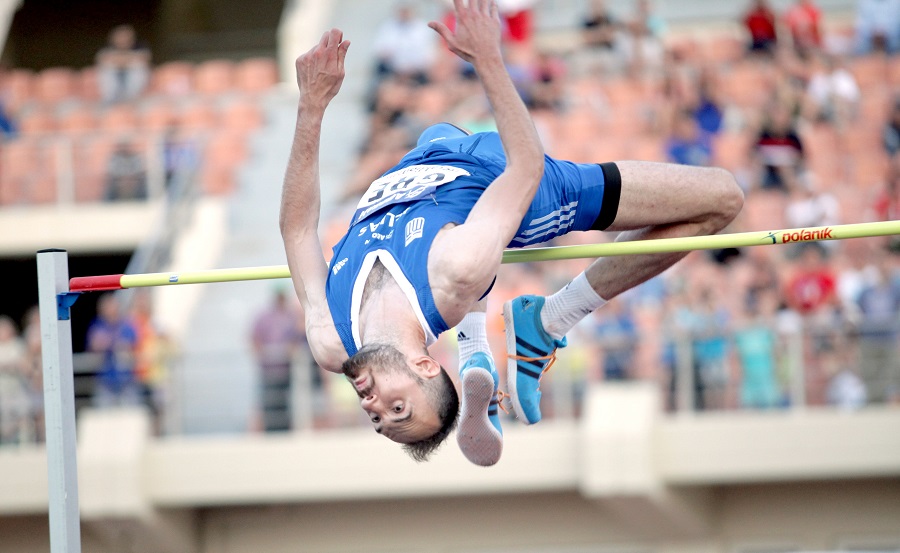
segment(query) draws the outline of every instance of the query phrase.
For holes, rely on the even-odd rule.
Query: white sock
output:
[[[588,281],[584,272],[582,272],[566,286],[551,296],[546,297],[544,306],[541,313],[541,321],[546,332],[555,339],[559,340],[580,321],[589,314],[603,305],[607,302],[594,291]]]
[[[463,319],[456,327],[457,338],[459,354],[459,367],[462,368],[472,355],[477,352],[483,352],[490,356],[491,352],[487,339],[486,322],[486,312],[470,312],[465,315]]]

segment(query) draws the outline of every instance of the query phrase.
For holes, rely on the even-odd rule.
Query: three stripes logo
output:
[[[542,217],[534,219],[528,223],[528,227],[512,240],[519,245],[525,245],[534,243],[543,242],[559,234],[563,233],[573,226],[577,213],[576,209],[578,205],[578,201],[574,201]]]

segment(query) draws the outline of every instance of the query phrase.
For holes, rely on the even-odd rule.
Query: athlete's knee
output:
[[[715,231],[720,230],[732,222],[742,209],[744,200],[744,195],[735,178],[731,172],[721,168],[709,168],[707,173],[708,177],[707,184],[707,198],[711,208],[712,222],[716,227]]]

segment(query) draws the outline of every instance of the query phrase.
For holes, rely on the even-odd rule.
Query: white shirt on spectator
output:
[[[845,69],[839,68],[829,73],[816,73],[811,79],[808,86],[808,93],[812,100],[821,106],[829,104],[834,99],[840,99],[849,102],[858,102],[860,95],[860,91],[855,79],[851,73]]]
[[[430,29],[424,21],[417,19],[403,21],[393,18],[384,22],[377,31],[374,42],[374,50],[378,58],[386,62],[392,71],[399,73],[409,73],[427,71],[431,66],[435,58],[435,41],[436,33]]]

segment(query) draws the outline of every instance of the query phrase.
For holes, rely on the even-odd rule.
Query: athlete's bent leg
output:
[[[601,258],[557,293],[549,297],[523,296],[504,305],[507,328],[508,371],[512,401],[521,419],[529,425],[541,420],[539,378],[555,354],[555,349],[565,346],[565,334],[586,315],[621,293],[659,274],[685,256],[686,252]],[[713,234],[721,230],[735,218],[743,204],[743,196],[732,175],[726,170],[647,162],[627,161],[615,163],[622,180],[617,214],[607,230],[622,231],[617,240],[644,240]]]

